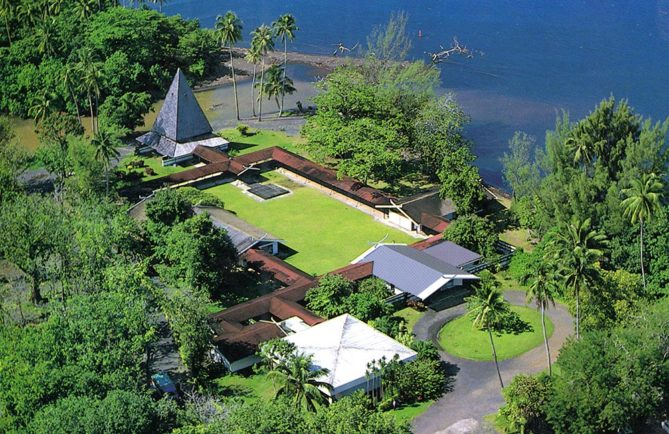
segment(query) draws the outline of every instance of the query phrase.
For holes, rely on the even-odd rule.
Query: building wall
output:
[[[400,227],[405,230],[409,231],[413,231],[415,230],[413,222],[405,216],[393,210],[389,210],[388,217],[388,222]]]

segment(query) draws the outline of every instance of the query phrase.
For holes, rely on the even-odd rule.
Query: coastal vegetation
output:
[[[369,395],[358,393],[329,403],[311,358],[280,341],[268,341],[257,354],[265,363],[247,376],[225,374],[211,359],[211,313],[269,292],[279,286],[241,262],[229,234],[193,209],[193,205],[219,206],[283,239],[290,256],[285,261],[313,276],[344,266],[376,242],[412,243],[416,239],[275,170],[262,172],[259,182],[282,185],[290,192],[279,200],[255,201],[231,183],[206,188],[157,189],[140,219],[131,218],[124,189],[185,168],[164,166],[158,157],[121,156],[121,145],[164,91],[177,67],[194,83],[220,73],[222,60],[229,61],[238,120],[240,116],[234,49],[246,36],[241,18],[231,11],[218,17],[215,30],[202,29],[197,21],[171,17],[145,7],[124,7],[113,0],[0,1],[0,112],[33,120],[41,144],[34,156],[26,154],[6,117],[0,119],[0,432],[203,433],[410,433],[408,419],[451,390],[451,374],[434,345],[411,334],[421,314],[409,307],[398,311],[385,301],[393,291],[376,277],[356,282],[327,273],[306,293],[306,308],[326,319],[348,312],[417,352],[417,361],[375,360],[366,375],[381,374],[380,387]],[[439,337],[446,353],[474,360],[495,362],[505,404],[496,419],[505,432],[603,433],[648,432],[648,422],[667,417],[669,373],[669,207],[667,194],[669,121],[655,122],[638,114],[625,100],[605,99],[580,121],[561,113],[543,143],[520,131],[511,138],[503,172],[513,196],[503,222],[491,211],[465,128],[470,120],[452,95],[438,96],[439,69],[408,57],[407,14],[399,13],[373,31],[360,58],[338,67],[319,82],[319,93],[298,138],[241,125],[235,130],[224,130],[232,157],[278,145],[334,168],[338,175],[381,186],[398,197],[433,188],[452,201],[459,211],[442,236],[495,260],[501,227],[510,222],[533,248],[516,251],[506,272],[484,273],[466,300],[468,313],[447,323]],[[263,101],[274,99],[281,117],[285,112],[284,97],[295,89],[286,73],[288,45],[299,32],[294,16],[287,14],[253,31],[247,58],[254,66],[251,104],[259,122],[263,120]],[[504,384],[499,362],[544,345],[547,372],[518,376]],[[564,305],[575,318],[574,334],[561,349],[548,346],[552,332],[551,309],[556,301]],[[150,387],[151,375],[165,363],[178,372],[180,388],[171,398]],[[533,307],[509,306],[498,278],[521,288]],[[21,174],[35,166],[45,170],[42,182],[24,183]],[[283,46],[283,63],[269,66],[268,53],[279,41]]]

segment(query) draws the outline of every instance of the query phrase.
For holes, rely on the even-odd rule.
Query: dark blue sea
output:
[[[669,0],[417,0],[411,1],[383,0],[169,0],[163,8],[164,12],[199,19],[203,26],[212,27],[216,16],[234,10],[244,22],[244,45],[248,44],[250,31],[262,23],[270,24],[280,14],[289,12],[295,16],[300,29],[290,49],[310,53],[329,54],[339,42],[349,47],[364,43],[373,26],[386,23],[392,11],[405,10],[409,15],[409,31],[414,37],[411,57],[428,59],[425,53],[437,51],[441,45],[448,46],[455,35],[464,44],[484,54],[471,59],[453,57],[450,62],[441,65],[443,87],[452,92],[473,119],[466,133],[474,142],[482,175],[490,182],[501,184],[499,159],[514,131],[523,130],[543,141],[546,130],[554,125],[556,114],[565,109],[575,119],[584,116],[602,99],[612,95],[627,98],[640,114],[659,120],[669,116]]]

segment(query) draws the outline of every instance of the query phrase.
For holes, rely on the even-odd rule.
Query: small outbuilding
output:
[[[393,339],[347,313],[285,337],[284,339],[295,344],[299,351],[313,356],[312,363],[315,368],[327,368],[328,374],[321,380],[333,386],[331,394],[332,398],[338,398],[352,393],[357,390],[371,391],[379,383],[374,381],[374,375],[368,375],[368,367],[371,362],[383,359],[389,360],[397,355],[400,362],[410,362],[416,358],[417,353]]]
[[[209,215],[210,219],[215,226],[226,231],[237,251],[240,256],[251,248],[256,248],[267,252],[276,255],[279,249],[279,244],[283,240],[257,227],[250,224],[228,211],[217,207],[199,205],[192,208],[197,214],[204,213]]]
[[[153,150],[164,157],[163,165],[172,165],[192,159],[194,149],[198,146],[226,150],[228,146],[228,141],[214,134],[211,126],[195,97],[182,71],[178,69],[168,91],[161,109],[153,125],[152,130],[136,139],[143,146],[138,150],[141,153]]]

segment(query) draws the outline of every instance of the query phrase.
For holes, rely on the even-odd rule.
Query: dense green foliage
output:
[[[3,326],[0,330],[0,353],[1,381],[0,402],[3,416],[0,423],[6,428],[21,426],[28,423],[39,408],[69,395],[88,396],[101,399],[111,389],[122,389],[140,392],[144,389],[142,362],[149,344],[153,340],[154,328],[146,311],[144,300],[123,294],[111,292],[93,295],[75,296],[69,299],[66,306],[53,303],[46,321],[29,327]]]
[[[644,432],[647,419],[661,414],[666,411],[668,398],[666,385],[669,380],[669,363],[665,354],[669,344],[669,304],[666,298],[652,305],[648,305],[639,313],[630,317],[622,324],[605,331],[585,333],[580,340],[571,340],[562,348],[557,363],[559,368],[550,380],[543,376],[538,379],[523,377],[517,380],[505,393],[506,404],[502,411],[515,433],[523,426],[533,432],[540,432],[547,425],[555,433],[613,433],[625,431]]]
[[[8,22],[8,33],[0,42],[0,56],[3,60],[0,65],[0,110],[24,117],[38,113],[66,112],[77,115],[99,113],[105,117],[104,122],[130,128],[136,126],[150,107],[151,100],[161,95],[176,69],[180,67],[194,78],[200,78],[212,71],[215,64],[218,45],[212,32],[200,29],[197,21],[188,21],[178,17],[167,17],[155,11],[120,7],[116,1],[110,0],[95,2],[67,0],[55,3],[45,0],[21,0],[2,8]]]
[[[383,301],[390,295],[390,291],[384,281],[374,278],[367,279],[357,284],[339,275],[333,274],[322,277],[318,286],[308,291],[305,299],[308,308],[317,314],[327,318],[331,318],[345,313],[349,313],[363,321],[373,320],[387,316],[391,313],[392,307]]]
[[[537,377],[525,375],[517,375],[508,387],[503,390],[505,405],[500,409],[499,413],[504,419],[506,423],[504,428],[509,432],[517,432],[536,433],[549,432],[545,418],[544,407],[549,400],[551,389],[551,377],[542,374]]]
[[[457,244],[480,254],[490,259],[496,255],[496,244],[498,240],[498,236],[492,223],[486,217],[480,217],[474,214],[458,216],[453,222],[451,222],[443,234],[444,238]]]
[[[659,294],[666,286],[665,274],[666,254],[651,248],[641,256],[640,248],[644,244],[635,242],[641,231],[639,214],[633,219],[635,211],[626,209],[634,197],[639,198],[642,179],[653,179],[651,196],[655,197],[652,208],[645,206],[648,217],[643,225],[644,232],[652,232],[659,235],[667,232],[669,228],[661,198],[668,170],[669,150],[666,143],[669,121],[655,124],[635,113],[626,101],[617,101],[612,97],[603,101],[585,118],[577,122],[570,122],[566,114],[557,119],[555,130],[547,132],[544,149],[538,149],[533,159],[533,138],[519,133],[512,139],[510,151],[504,158],[505,178],[514,191],[513,210],[522,224],[532,229],[538,235],[544,235],[554,227],[570,225],[574,219],[583,223],[588,218],[592,228],[601,230],[610,241],[610,250],[605,253],[601,266],[610,270],[621,268],[633,273],[640,272],[640,258],[646,270],[655,270],[656,276],[649,272],[647,278],[649,292]],[[648,234],[647,241],[656,241]]]
[[[454,152],[471,156],[470,145],[463,137],[462,129],[469,120],[451,96],[437,97],[434,92],[439,83],[439,70],[433,66],[419,62],[402,62],[409,39],[406,35],[406,15],[392,16],[388,24],[375,30],[369,41],[369,52],[364,62],[340,66],[317,85],[323,91],[313,99],[319,110],[307,120],[302,132],[308,140],[307,147],[311,155],[318,160],[337,165],[339,175],[351,176],[362,181],[384,181],[395,186],[394,181],[420,176],[434,181],[445,157]],[[474,160],[466,156],[467,164]]]

